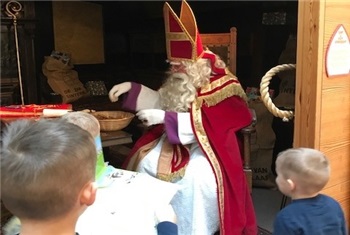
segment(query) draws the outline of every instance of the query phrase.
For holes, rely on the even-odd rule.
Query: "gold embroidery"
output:
[[[205,93],[210,92],[216,89],[221,87],[225,84],[231,81],[238,82],[238,79],[234,76],[231,74],[227,75],[226,75],[210,83],[201,89],[201,93]]]
[[[177,161],[175,166],[173,167],[179,167],[179,166],[183,160],[183,158],[180,147],[179,145],[175,145],[175,150],[174,149],[174,145],[170,143],[167,137],[164,137],[160,153],[158,160],[157,172],[156,177],[162,180],[167,181],[171,181],[176,179],[177,178],[182,178],[185,174],[185,172],[187,164],[186,164],[178,170],[174,172],[171,172],[172,164],[173,157],[174,151],[176,151]],[[189,145],[182,146],[188,150],[189,149]]]
[[[176,60],[195,61],[196,59],[201,57],[203,53],[202,54],[197,56],[197,33],[198,35],[196,21],[193,13],[187,2],[183,2],[181,6],[180,20],[179,18],[167,2],[164,5],[163,12],[165,21],[166,35],[166,43],[168,59],[172,60]],[[170,47],[170,41],[173,40],[180,40],[180,38],[185,41],[189,41],[190,42],[192,46],[192,50],[191,57],[190,59],[172,57]],[[182,32],[176,33],[170,32],[169,17],[168,19],[170,13],[174,18],[181,28]],[[195,33],[192,38],[192,36],[181,20],[183,18],[191,18],[191,24],[188,26],[192,26],[195,31]],[[186,15],[183,15],[184,10],[186,10]],[[179,38],[172,38],[172,37],[174,33],[174,37],[181,37]],[[182,8],[185,7],[184,9]]]
[[[180,33],[166,33],[166,34],[167,39],[169,39],[173,41],[181,41],[186,40],[186,41],[188,40],[188,36],[183,32],[178,32]]]
[[[201,95],[197,98],[200,108],[203,104],[204,101],[207,106],[213,106],[217,104],[225,99],[236,95],[247,101],[247,97],[240,84],[238,83],[231,83],[221,87],[226,82],[230,81],[232,79],[227,79],[227,76],[225,76],[224,79],[225,82],[218,82],[212,85],[204,90],[205,91],[201,90],[202,95]],[[211,91],[213,92],[207,94],[203,94],[203,93]],[[219,89],[215,91],[215,89],[219,87],[221,89]]]
[[[126,168],[127,170],[136,171],[140,162],[157,144],[159,140],[160,139],[156,139],[147,144],[146,144],[138,149],[130,159],[130,160]]]
[[[209,142],[209,140],[205,132],[204,127],[202,123],[202,113],[200,108],[201,104],[197,100],[193,102],[192,107],[192,114],[194,129],[198,138],[199,142],[207,156],[213,168],[218,183],[217,188],[218,186],[218,191],[219,209],[220,216],[222,223],[220,224],[224,224],[224,190],[222,182],[223,182],[223,178],[221,170],[220,165],[212,148]]]
[[[179,170],[175,172],[167,174],[161,173],[157,173],[156,177],[161,180],[169,182],[171,182],[176,179],[184,177],[187,166],[187,164]]]

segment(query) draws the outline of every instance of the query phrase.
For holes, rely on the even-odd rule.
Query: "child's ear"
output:
[[[294,190],[296,186],[295,185],[294,181],[291,179],[287,179],[287,182],[289,186],[289,188],[292,192]]]
[[[83,188],[81,192],[80,199],[80,203],[89,206],[93,204],[96,198],[97,186],[95,182],[88,182]]]

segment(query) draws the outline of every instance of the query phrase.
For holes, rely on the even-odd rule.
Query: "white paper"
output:
[[[43,109],[43,117],[59,117],[64,115],[69,112],[71,112],[71,110],[63,109]]]

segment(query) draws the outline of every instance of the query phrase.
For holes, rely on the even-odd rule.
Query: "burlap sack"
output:
[[[252,143],[251,150],[251,163],[253,174],[253,186],[260,187],[266,187],[268,188],[275,187],[275,177],[272,172],[271,167],[273,150],[275,143],[276,136],[272,128],[273,115],[269,112],[264,104],[258,99],[249,103],[250,107],[254,109],[257,115],[256,136],[256,140]],[[295,70],[286,70],[278,73],[278,75],[281,79],[278,96],[273,101],[277,107],[288,108],[294,108],[295,92]],[[279,64],[287,64],[296,62],[296,56],[297,36],[291,34],[288,39],[285,48],[279,58]]]
[[[88,93],[84,86],[81,82],[78,77],[78,73],[73,69],[73,65],[69,64],[65,64],[63,61],[56,59],[52,57],[46,57],[42,67],[43,74],[48,78],[48,83],[54,92],[59,93],[62,97],[62,102],[67,103],[72,102],[84,96],[88,95]]]
[[[267,109],[261,100],[249,101],[249,107],[255,110],[256,116],[257,117],[256,132],[252,137],[251,144],[251,163],[253,178],[253,186],[257,187],[261,187],[270,188],[275,187],[275,179],[271,171],[272,155],[275,139],[275,135],[271,127],[273,116]]]

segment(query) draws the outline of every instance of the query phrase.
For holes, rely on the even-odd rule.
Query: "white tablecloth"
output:
[[[112,234],[131,235],[141,234],[150,235],[157,234],[155,227],[157,222],[154,214],[156,209],[169,203],[177,191],[177,185],[158,180],[146,174],[127,171],[116,169],[112,167],[106,175],[103,182],[98,183],[103,186],[98,189],[95,203],[87,209],[79,219],[77,224],[76,231],[81,235],[114,235]],[[112,172],[116,173],[114,178],[109,176]]]

